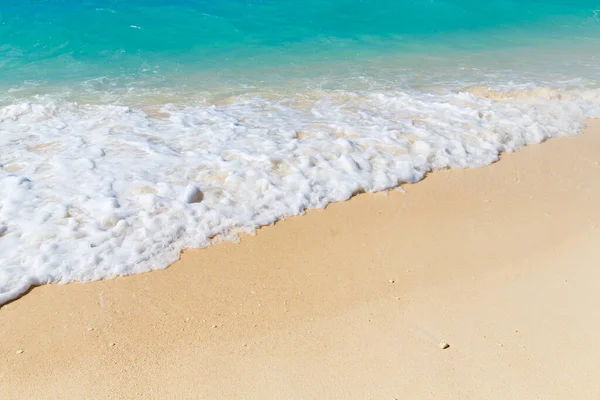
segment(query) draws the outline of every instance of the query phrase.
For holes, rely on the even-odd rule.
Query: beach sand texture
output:
[[[578,137],[554,139],[502,157],[498,163],[478,169],[436,171],[418,184],[405,186],[406,192],[367,194],[260,229],[256,236],[243,236],[241,243],[224,243],[201,250],[186,250],[179,261],[166,270],[93,283],[43,286],[0,308],[0,399],[173,399],[600,399],[600,289],[600,206],[600,121],[589,121],[587,131]]]

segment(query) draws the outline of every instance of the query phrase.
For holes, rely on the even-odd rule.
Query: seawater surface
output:
[[[215,238],[235,239],[235,235],[330,202],[345,200],[357,192],[385,190],[422,179],[429,170],[484,166],[496,161],[500,153],[550,138],[579,133],[586,118],[600,116],[600,2],[593,0],[443,0],[304,0],[168,0],[0,0],[0,305],[35,285],[52,282],[87,281],[163,268],[175,260],[184,247],[205,247]]]

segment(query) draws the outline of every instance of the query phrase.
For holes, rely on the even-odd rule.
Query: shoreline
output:
[[[600,299],[594,284],[600,276],[597,270],[600,211],[596,206],[600,198],[600,120],[591,120],[586,131],[577,137],[557,138],[507,154],[491,166],[475,169],[434,171],[418,184],[405,185],[405,192],[365,194],[259,229],[256,236],[243,235],[241,243],[223,243],[200,250],[184,250],[181,259],[166,269],[104,281],[40,286],[0,308],[0,392],[11,398],[351,398],[565,398],[591,398],[600,395],[600,385],[591,378],[600,374],[596,333],[600,326],[600,313],[595,306]],[[449,342],[449,349],[439,349],[440,342]]]

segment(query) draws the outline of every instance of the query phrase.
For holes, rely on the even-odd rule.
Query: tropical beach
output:
[[[596,290],[598,175],[600,134],[600,6],[593,0],[543,0],[474,2],[470,0],[310,0],[300,3],[290,0],[29,0],[0,2],[0,398],[316,398],[330,399],[500,398],[598,398]]]
[[[366,194],[260,229],[255,236],[243,235],[240,243],[222,243],[205,249],[184,251],[180,260],[166,270],[105,281],[42,286],[0,309],[0,392],[3,398],[137,398],[350,399],[565,398],[592,399],[600,396],[597,331],[600,327],[598,280],[600,201],[600,123],[591,120],[585,133],[577,137],[556,139],[507,155],[487,168],[437,171],[404,192]]]

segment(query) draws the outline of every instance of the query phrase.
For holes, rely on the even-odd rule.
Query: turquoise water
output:
[[[101,77],[123,77],[131,81],[199,72],[267,67],[282,67],[308,63],[420,54],[443,55],[458,51],[480,51],[540,44],[555,40],[581,46],[585,40],[600,38],[597,16],[600,4],[597,0],[487,0],[310,0],[301,2],[289,0],[219,0],[203,1],[181,0],[164,1],[156,0],[26,0],[18,1],[0,0],[0,81],[15,83],[22,81],[79,81]]]
[[[556,137],[580,133],[586,118],[600,117],[600,0],[302,0],[162,0],[0,0],[0,305],[35,285],[51,282],[88,281],[164,268],[179,257],[182,248],[208,246],[216,239],[236,239],[236,234],[361,193],[391,189],[421,180],[430,170],[485,166],[498,160],[499,154]]]

